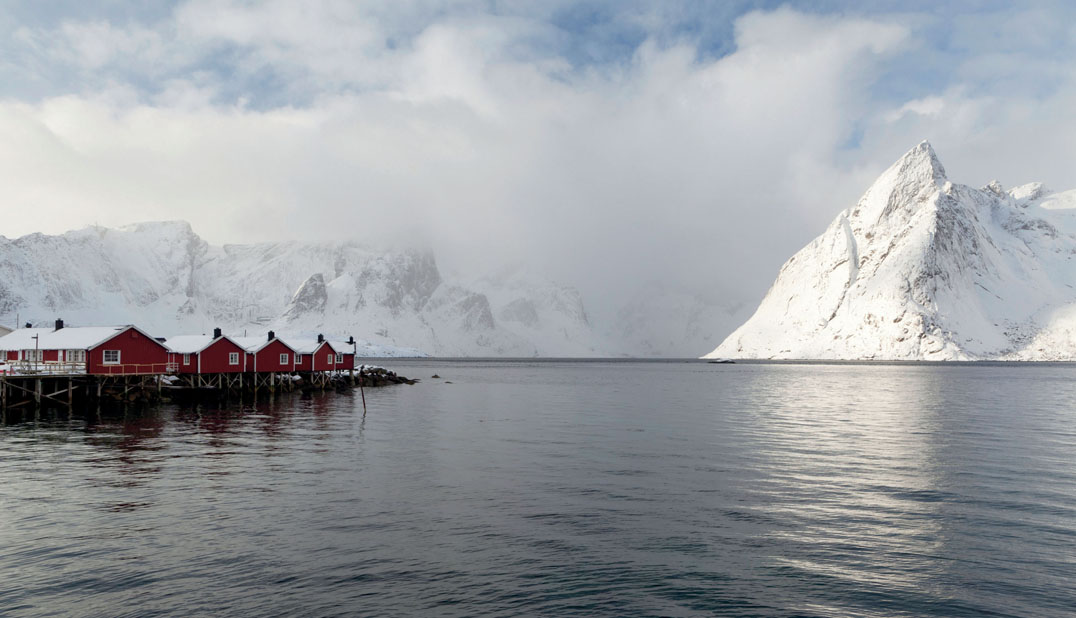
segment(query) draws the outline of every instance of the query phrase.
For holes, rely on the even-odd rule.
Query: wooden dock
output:
[[[111,402],[123,404],[152,403],[165,399],[208,396],[222,398],[257,396],[262,393],[272,394],[300,390],[323,390],[356,385],[356,371],[276,373],[208,373],[193,374],[129,372],[112,375],[89,375],[83,371],[65,371],[59,366],[43,366],[38,368],[18,367],[11,373],[0,373],[0,411],[38,409],[49,407],[73,410],[77,407],[98,405]]]

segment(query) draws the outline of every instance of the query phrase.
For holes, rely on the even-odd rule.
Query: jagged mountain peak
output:
[[[1002,184],[997,179],[993,179],[979,190],[990,193],[998,197],[1005,197],[1009,195]]]
[[[923,140],[913,148],[903,155],[897,163],[903,174],[927,174],[936,180],[944,181],[948,177],[932,145],[927,140]]]
[[[932,185],[941,186],[948,180],[946,172],[932,145],[927,140],[923,140],[893,163],[881,176],[878,181],[893,179],[899,184],[911,183],[920,186]]]
[[[860,219],[863,225],[871,225],[895,215],[906,217],[911,215],[922,206],[932,204],[931,196],[944,190],[948,182],[945,170],[929,142],[924,140],[910,150],[883,172],[866,192],[849,215],[849,219]]]

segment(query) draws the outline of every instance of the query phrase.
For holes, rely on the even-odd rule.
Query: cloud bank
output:
[[[923,138],[931,139],[954,179],[980,185],[997,176],[1008,185],[1039,179],[1057,187],[1076,187],[1072,171],[1075,31],[1064,4],[976,13],[858,12],[852,7],[729,5],[719,10],[695,3],[581,3],[367,2],[191,2],[44,14],[33,3],[10,10],[0,23],[7,33],[0,82],[0,186],[5,187],[1,233],[8,236],[156,219],[185,219],[213,243],[300,238],[422,245],[434,248],[450,268],[473,273],[519,263],[580,288],[599,320],[654,283],[719,304],[757,303],[783,260],[812,238],[892,160]]]

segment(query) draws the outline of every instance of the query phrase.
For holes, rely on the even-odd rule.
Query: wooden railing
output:
[[[99,364],[94,372],[95,375],[149,375],[156,374],[175,373],[178,368],[178,363],[174,362],[168,362],[164,363],[140,364]]]
[[[18,360],[16,361],[7,361],[2,370],[9,375],[77,375],[86,373],[86,362],[78,362],[36,361]]]
[[[0,365],[0,371],[8,375],[87,375],[87,362],[7,361],[6,365]],[[178,363],[174,362],[139,364],[111,364],[98,366],[95,375],[149,375],[175,373],[178,368]]]

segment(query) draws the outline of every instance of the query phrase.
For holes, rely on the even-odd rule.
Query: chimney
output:
[[[64,323],[62,319],[56,319],[55,322],[55,329],[56,331],[60,330],[64,328]]]
[[[275,335],[274,331],[268,331],[268,341],[273,341],[271,340],[275,339]]]
[[[353,336],[349,336],[349,338],[347,342],[346,343],[353,345],[355,344],[355,341]]]
[[[220,338],[222,335],[222,331],[219,327],[214,329],[213,334],[213,338],[216,339]]]
[[[29,329],[33,327],[32,324],[33,323],[27,322],[25,324],[25,328]]]
[[[321,334],[319,334],[317,338],[317,341],[320,345],[320,343],[324,342],[324,336]]]

